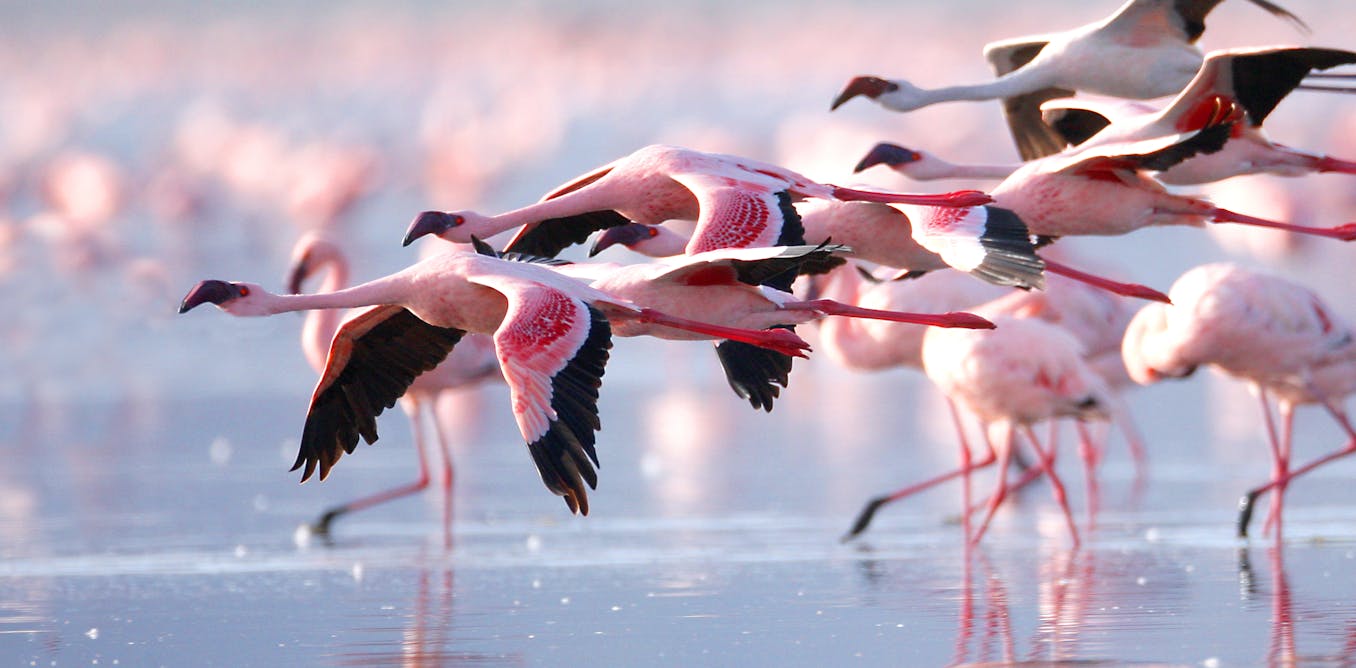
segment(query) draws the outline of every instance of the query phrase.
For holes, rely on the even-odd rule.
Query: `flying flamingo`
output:
[[[405,244],[430,233],[451,241],[467,243],[471,237],[485,238],[513,228],[524,227],[507,246],[506,250],[551,257],[573,244],[582,242],[595,231],[631,222],[653,225],[672,219],[697,220],[697,228],[685,250],[690,254],[714,249],[801,244],[799,217],[790,203],[800,198],[845,199],[955,206],[975,206],[989,201],[988,196],[974,190],[935,195],[912,195],[867,191],[822,184],[782,167],[736,156],[708,153],[673,146],[651,145],[584,175],[546,195],[540,202],[503,214],[488,216],[470,211],[445,212],[431,211],[420,214],[406,233]]]
[[[1131,99],[1147,99],[1176,94],[1189,83],[1201,65],[1203,54],[1195,44],[1205,29],[1204,19],[1222,0],[1129,0],[1107,19],[1058,33],[1008,39],[986,45],[983,54],[999,78],[987,83],[924,89],[903,80],[865,76],[853,77],[831,105],[834,109],[860,94],[888,109],[905,112],[943,102],[1003,99],[1005,115],[1022,159],[1029,160],[1054,154],[1065,148],[1062,137],[1042,121],[1040,105],[1048,100],[1073,96],[1078,91]],[[1267,0],[1249,0],[1267,11],[1305,27],[1299,18]]]
[[[1240,120],[1244,110],[1220,97],[1210,103],[1208,117],[1199,130],[1139,141],[1106,143],[1027,162],[992,190],[996,206],[1009,209],[1024,221],[1032,234],[1047,237],[1074,235],[1119,235],[1150,225],[1200,225],[1204,223],[1237,223],[1285,230],[1349,241],[1356,238],[1356,224],[1350,223],[1332,228],[1311,227],[1258,218],[1222,208],[1202,199],[1172,193],[1145,172],[1166,170],[1195,155],[1220,150],[1227,141],[1233,125]]]
[[[327,509],[309,528],[316,535],[328,535],[333,521],[341,516],[424,490],[430,485],[432,456],[425,424],[425,410],[434,407],[440,396],[477,386],[486,381],[502,379],[491,338],[482,334],[466,334],[439,365],[415,378],[399,402],[410,421],[419,467],[419,476],[414,482]],[[292,267],[289,271],[289,293],[300,293],[305,281],[323,272],[325,277],[319,286],[319,292],[332,292],[348,287],[350,271],[348,258],[339,245],[321,234],[309,233],[301,238],[294,247]],[[310,311],[304,323],[301,338],[302,349],[309,363],[319,373],[324,373],[331,343],[342,322],[360,317],[377,306],[352,310],[346,313],[331,309]],[[454,469],[448,437],[435,411],[432,415],[433,434],[442,456],[441,484],[444,497],[444,531],[450,530]]]
[[[1192,157],[1158,174],[1156,179],[1175,186],[1207,183],[1245,174],[1266,173],[1284,176],[1298,176],[1318,172],[1356,173],[1356,163],[1302,151],[1274,143],[1263,132],[1262,125],[1268,114],[1313,71],[1356,63],[1356,52],[1333,49],[1286,47],[1217,50],[1209,54],[1192,82],[1166,107],[1158,111],[1140,104],[1087,100],[1069,100],[1044,106],[1054,128],[1067,131],[1069,142],[1086,147],[1109,143],[1133,141],[1202,128],[1218,99],[1235,102],[1247,112],[1245,120],[1233,125],[1229,139],[1221,151]]]
[[[828,201],[804,204],[802,219],[806,243],[842,242],[854,258],[908,271],[909,277],[944,268],[957,268],[992,284],[1025,288],[1043,288],[1045,272],[1061,274],[1119,294],[1154,300],[1166,300],[1166,295],[1145,286],[1115,281],[1083,272],[1067,265],[1037,256],[1025,224],[1008,210],[990,206],[968,208],[915,206],[853,201]],[[630,224],[604,230],[590,251],[591,256],[617,243],[648,256],[663,257],[682,251],[687,239],[669,228]]]
[[[325,370],[314,392],[293,471],[304,466],[302,482],[318,469],[322,481],[342,454],[353,451],[360,436],[370,444],[377,439],[374,417],[404,394],[416,377],[439,364],[466,333],[492,334],[499,363],[509,386],[515,418],[546,487],[564,499],[571,512],[588,513],[585,483],[596,488],[595,432],[600,428],[597,412],[598,390],[611,343],[611,323],[638,320],[666,326],[651,335],[681,337],[691,332],[773,348],[786,355],[802,356],[809,346],[793,333],[778,329],[761,331],[741,330],[681,319],[618,299],[543,266],[454,251],[435,255],[390,275],[356,286],[325,294],[275,295],[254,284],[211,280],[199,282],[182,301],[180,313],[209,302],[235,316],[263,316],[292,311],[378,306],[341,325],[332,343]]]
[[[1268,524],[1274,521],[1278,531],[1285,487],[1295,478],[1337,458],[1356,452],[1356,434],[1340,402],[1356,389],[1356,338],[1350,325],[1334,313],[1316,294],[1299,284],[1225,263],[1199,266],[1181,275],[1171,288],[1172,305],[1150,305],[1134,316],[1124,339],[1123,352],[1130,375],[1141,384],[1190,375],[1199,365],[1210,365],[1253,385],[1261,400],[1273,459],[1272,481],[1248,492],[1242,502],[1238,528],[1239,536],[1246,536],[1254,501],[1262,493],[1276,491]],[[1319,404],[1337,421],[1350,440],[1345,447],[1295,469],[1290,468],[1292,417],[1297,404]],[[1270,397],[1275,396],[1281,420],[1279,436],[1273,423]]]
[[[963,466],[949,478],[998,461],[998,483],[988,501],[985,519],[967,540],[977,544],[1008,492],[1007,472],[1015,445],[1015,433],[1018,429],[1035,450],[1040,471],[1050,479],[1055,498],[1064,513],[1075,546],[1079,540],[1062,482],[1053,469],[1053,451],[1045,448],[1031,427],[1035,422],[1062,417],[1085,419],[1105,417],[1107,389],[1101,379],[1083,362],[1081,346],[1073,336],[1059,326],[1033,319],[995,316],[993,332],[953,332],[939,336],[931,330],[924,335],[922,354],[924,372],[953,403],[960,403],[981,420],[988,455],[974,462],[957,416]],[[881,507],[916,490],[914,485],[893,494],[873,498],[863,510],[845,539],[863,532]],[[964,502],[968,517],[969,499]]]

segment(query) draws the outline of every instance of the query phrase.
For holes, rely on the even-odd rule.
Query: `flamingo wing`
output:
[[[1356,63],[1356,53],[1338,49],[1316,48],[1281,48],[1228,56],[1228,62],[1233,76],[1233,95],[1246,111],[1250,124],[1260,126],[1272,110],[1314,70],[1324,70],[1338,66]]]
[[[1207,16],[1222,0],[1173,0],[1173,10],[1180,26],[1184,31],[1188,41],[1193,43],[1198,40],[1205,30],[1205,20]],[[1297,27],[1306,32],[1310,31],[1306,23],[1297,16],[1282,7],[1268,0],[1248,0],[1252,3],[1278,17],[1289,21]]]
[[[585,242],[594,232],[631,223],[625,216],[613,210],[598,210],[565,217],[554,218],[524,225],[505,247],[505,252],[518,253],[543,257],[553,257],[568,247]]]
[[[563,291],[541,284],[505,276],[474,276],[470,279],[498,290],[508,298],[508,310],[494,336],[495,348],[510,391],[515,419],[546,487],[563,498],[572,512],[588,513],[587,488],[596,488],[598,459],[595,448],[595,432],[601,427],[597,407],[598,393],[611,346],[611,327],[603,313]]]
[[[698,200],[700,211],[695,232],[686,250],[690,254],[725,248],[744,248],[753,246],[794,245],[804,244],[804,229],[799,215],[793,207],[790,193],[785,190],[775,191],[762,185],[727,177],[698,173],[674,173],[672,177],[691,191]]]
[[[378,439],[375,418],[386,408],[392,407],[418,376],[432,369],[444,360],[464,334],[463,330],[430,325],[400,306],[376,306],[343,323],[334,336],[323,373],[313,394],[302,435],[298,457],[291,470],[305,466],[301,480],[306,482],[318,467],[320,480],[324,480],[332,467],[343,454],[354,452],[360,435],[369,445]]]
[[[1234,123],[1240,121],[1241,109],[1220,98],[1217,103],[1210,118],[1200,130],[1169,135],[1140,141],[1114,142],[1076,152],[1059,166],[1059,171],[1072,171],[1084,173],[1122,169],[1163,171],[1192,157],[1219,151],[1228,140]]]
[[[805,269],[822,273],[844,263],[844,259],[834,254],[850,251],[849,247],[825,243],[818,246],[781,246],[714,250],[670,260],[672,267],[656,275],[653,279],[693,284],[729,283],[738,282],[753,286],[765,285],[786,274],[794,277]]]
[[[1019,153],[1023,160],[1030,160],[1058,153],[1066,146],[1061,135],[1043,121],[1040,105],[1050,100],[1075,96],[1075,90],[1057,87],[1050,87],[1003,99],[1004,115]],[[984,55],[996,75],[1001,77],[1023,67],[1037,56],[1050,42],[1045,39],[1024,38],[993,43],[985,47]]]
[[[550,191],[543,196],[540,201],[546,201],[580,189],[593,183],[610,173],[615,166],[620,160],[616,160],[577,177],[570,181]]]
[[[998,207],[984,206],[967,208],[911,207],[909,216],[913,238],[919,245],[941,257],[947,265],[998,285],[1040,289],[1044,287],[1044,262],[1036,255],[1027,226],[1015,213]]]

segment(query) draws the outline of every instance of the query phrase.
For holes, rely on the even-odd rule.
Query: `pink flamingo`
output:
[[[1090,100],[1072,100],[1046,104],[1046,114],[1055,128],[1067,131],[1070,142],[1085,147],[1138,140],[1201,129],[1219,100],[1236,103],[1246,111],[1246,120],[1233,124],[1228,142],[1219,151],[1190,158],[1156,175],[1158,180],[1173,185],[1203,184],[1245,174],[1266,173],[1284,176],[1298,176],[1318,172],[1356,173],[1356,163],[1294,149],[1270,141],[1261,126],[1271,111],[1313,71],[1356,62],[1356,53],[1334,49],[1287,47],[1218,50],[1210,53],[1189,85],[1167,106],[1159,111],[1139,105]]]
[[[941,392],[979,417],[992,459],[993,441],[997,436],[998,480],[996,490],[989,498],[986,516],[969,540],[979,542],[995,512],[1008,493],[1007,471],[1013,453],[1015,432],[1019,429],[1035,450],[1040,471],[1050,479],[1056,501],[1064,513],[1075,546],[1079,540],[1062,482],[1053,469],[1054,452],[1044,447],[1031,426],[1037,422],[1058,417],[1105,418],[1108,391],[1100,377],[1084,362],[1080,342],[1059,326],[1037,320],[996,315],[994,331],[986,335],[945,335],[925,334],[922,352],[924,371]],[[854,535],[866,527],[875,511],[891,499],[883,496],[870,502],[848,536]],[[977,466],[969,461],[969,448],[961,431],[962,469]]]
[[[404,394],[416,377],[438,365],[466,333],[492,334],[499,363],[509,386],[515,418],[547,488],[563,498],[572,512],[588,513],[585,483],[596,488],[595,431],[599,429],[596,401],[611,342],[611,321],[643,320],[666,327],[650,332],[655,336],[685,337],[689,331],[769,347],[787,355],[803,356],[809,345],[792,333],[782,330],[748,331],[681,319],[610,296],[541,265],[507,261],[472,253],[440,253],[388,276],[331,293],[304,295],[275,295],[254,284],[211,280],[199,282],[183,300],[180,313],[208,302],[235,316],[263,316],[290,311],[378,306],[341,325],[331,345],[326,367],[313,395],[294,470],[304,466],[303,482],[318,469],[322,481],[343,453],[352,453],[360,436],[369,443],[376,441],[375,417]]]
[[[410,421],[419,467],[419,476],[414,482],[327,509],[309,528],[316,535],[328,535],[333,521],[341,516],[422,491],[431,483],[431,456],[425,424],[425,409],[435,406],[440,396],[452,396],[456,391],[475,387],[487,381],[502,379],[492,339],[482,334],[466,334],[439,365],[415,378],[399,402]],[[350,273],[348,258],[338,244],[319,234],[312,233],[303,236],[294,247],[292,267],[289,272],[289,293],[298,294],[306,280],[325,271],[325,277],[318,288],[321,293],[333,292],[347,287]],[[342,322],[360,317],[372,308],[362,308],[343,313],[334,309],[309,311],[303,327],[300,343],[307,360],[318,373],[324,373],[331,343]],[[432,416],[434,438],[442,455],[441,484],[443,496],[444,531],[450,530],[454,473],[452,455],[444,426],[435,411]]]
[[[584,175],[546,195],[541,202],[491,217],[471,211],[446,212],[428,211],[419,215],[406,233],[405,244],[430,233],[451,241],[469,242],[471,237],[485,238],[516,227],[523,228],[507,246],[507,250],[548,257],[573,244],[582,242],[594,231],[631,222],[653,225],[672,219],[695,220],[698,226],[686,249],[689,254],[721,248],[804,244],[792,201],[799,198],[847,199],[955,206],[975,206],[989,201],[988,196],[974,190],[935,195],[909,195],[858,190],[823,184],[778,166],[736,156],[700,152],[675,146],[651,145]]]
[[[854,201],[826,201],[805,205],[802,220],[806,243],[842,242],[854,258],[908,271],[911,277],[938,269],[955,268],[997,285],[1031,288],[1044,287],[1044,272],[1062,274],[1118,294],[1161,301],[1167,296],[1146,286],[1119,282],[1083,272],[1065,264],[1042,258],[1035,253],[1025,224],[1011,212],[997,207],[930,207]],[[610,228],[599,237],[590,252],[591,256],[617,243],[654,258],[682,252],[686,239],[670,229],[631,224]]]
[[[1031,160],[1060,152],[1065,147],[1061,136],[1041,121],[1040,105],[1047,100],[1070,97],[1078,90],[1119,98],[1148,99],[1175,94],[1189,83],[1200,67],[1203,55],[1195,43],[1205,29],[1204,19],[1222,0],[1129,0],[1107,19],[1062,32],[1004,40],[984,46],[984,55],[999,78],[987,83],[924,90],[904,80],[862,76],[852,79],[833,102],[832,109],[861,94],[892,111],[909,111],[943,102],[1003,99],[1005,115],[1022,159]],[[1250,0],[1257,5],[1304,28],[1302,20],[1268,0]]]
[[[1241,505],[1238,534],[1246,537],[1255,498],[1266,492],[1275,491],[1268,525],[1274,521],[1278,534],[1284,490],[1290,481],[1332,460],[1356,452],[1356,432],[1339,402],[1356,389],[1356,341],[1351,326],[1331,311],[1311,290],[1292,282],[1225,263],[1202,265],[1183,274],[1171,288],[1172,305],[1150,305],[1135,315],[1124,338],[1123,352],[1127,368],[1134,380],[1145,385],[1162,379],[1189,376],[1199,365],[1210,365],[1252,384],[1261,399],[1273,461],[1272,481],[1248,492]],[[1319,404],[1337,421],[1350,440],[1345,447],[1292,470],[1289,466],[1293,412],[1299,404]],[[1275,395],[1281,420],[1279,435],[1274,425],[1270,404]]]
[[[1243,110],[1221,99],[1211,109],[1211,116],[1200,130],[1136,142],[1112,143],[1079,149],[1026,163],[992,191],[996,206],[1011,210],[1024,221],[1032,234],[1050,238],[1071,235],[1121,235],[1149,225],[1200,225],[1204,223],[1239,223],[1347,240],[1356,239],[1356,222],[1329,228],[1310,227],[1268,220],[1227,210],[1202,199],[1172,193],[1144,172],[1165,170],[1196,154],[1220,150]]]

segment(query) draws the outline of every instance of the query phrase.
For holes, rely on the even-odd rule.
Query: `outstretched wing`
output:
[[[800,217],[792,205],[790,193],[783,191],[775,191],[753,184],[739,181],[723,176],[715,176],[702,173],[676,173],[671,177],[690,190],[698,200],[700,211],[695,231],[686,252],[693,254],[717,249],[780,245],[799,245],[804,243],[804,231]]]
[[[778,246],[754,248],[716,250],[667,260],[671,268],[654,276],[654,280],[663,280],[691,284],[716,284],[738,282],[753,286],[766,285],[786,275],[793,276],[810,271],[822,273],[842,264],[846,261],[835,254],[851,251],[847,246],[825,243],[818,246]]]
[[[587,488],[596,488],[598,459],[595,448],[595,432],[601,427],[596,403],[611,344],[611,326],[599,311],[557,289],[528,281],[471,279],[501,291],[509,299],[508,311],[494,336],[496,351],[511,393],[514,416],[545,485],[554,493],[563,497],[572,512],[588,513]]]
[[[542,257],[553,257],[573,245],[584,243],[594,232],[627,224],[631,221],[616,211],[610,210],[599,210],[566,217],[555,218],[525,225],[515,235],[505,247],[505,253],[517,253]]]
[[[1173,8],[1182,27],[1189,42],[1196,42],[1205,30],[1205,20],[1207,16],[1222,0],[1173,0]],[[1307,24],[1291,12],[1268,0],[1249,0],[1254,4],[1274,15],[1289,21],[1302,31],[1309,31]]]
[[[1194,156],[1218,152],[1229,139],[1233,125],[1241,120],[1242,110],[1223,98],[1216,98],[1216,103],[1204,125],[1200,130],[1131,142],[1114,142],[1074,153],[1059,169],[1086,172],[1124,169],[1164,171]]]
[[[1066,88],[1050,87],[1003,99],[1004,115],[1020,156],[1024,160],[1031,160],[1057,153],[1065,147],[1064,141],[1061,135],[1043,121],[1040,105],[1050,100],[1072,97],[1076,92]],[[1022,67],[1035,58],[1049,44],[1045,39],[1023,39],[998,42],[985,46],[984,55],[996,75],[1001,77]]]
[[[916,207],[905,208],[910,220],[913,238],[920,246],[940,256],[947,265],[998,285],[1040,289],[1044,287],[1044,262],[1037,256],[1027,227],[1022,220],[1009,210],[991,206],[964,208]]]
[[[343,324],[333,337],[324,371],[313,394],[302,435],[299,453],[291,471],[305,466],[301,480],[306,482],[318,467],[320,480],[324,480],[332,467],[343,454],[354,452],[360,435],[369,445],[378,439],[375,418],[386,408],[393,406],[418,376],[441,363],[464,334],[464,330],[431,326],[400,306],[377,306]]]

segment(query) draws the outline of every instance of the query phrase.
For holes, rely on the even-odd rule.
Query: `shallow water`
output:
[[[966,551],[956,522],[957,484],[886,509],[863,538],[843,545],[839,537],[866,496],[948,466],[951,446],[945,438],[903,446],[878,435],[931,414],[921,385],[903,373],[855,379],[811,371],[796,379],[775,419],[722,400],[711,417],[724,431],[705,443],[665,443],[634,417],[651,405],[624,378],[604,394],[601,481],[590,518],[574,518],[542,487],[497,400],[499,388],[487,391],[483,422],[459,440],[456,518],[449,548],[443,545],[436,492],[338,520],[330,542],[295,531],[325,504],[404,481],[413,471],[406,422],[397,414],[382,418],[382,440],[346,459],[328,481],[298,486],[286,471],[300,414],[295,398],[167,400],[129,423],[129,406],[94,403],[68,407],[100,428],[11,444],[22,454],[5,467],[0,572],[0,654],[38,665],[387,665],[769,664],[815,665],[847,660],[866,665],[1056,662],[1175,665],[1346,664],[1340,657],[1356,648],[1356,547],[1348,466],[1338,466],[1293,490],[1286,514],[1286,543],[1232,538],[1232,501],[1248,484],[1265,478],[1258,458],[1229,472],[1153,438],[1151,475],[1137,483],[1125,454],[1115,449],[1103,471],[1095,529],[1089,527],[1078,462],[1066,455],[1064,464],[1086,545],[1073,551],[1046,487],[1035,484],[999,515],[981,547]],[[882,415],[863,435],[843,428],[837,444],[805,406],[861,387],[919,410]],[[725,398],[717,377],[689,388],[699,396]]]

